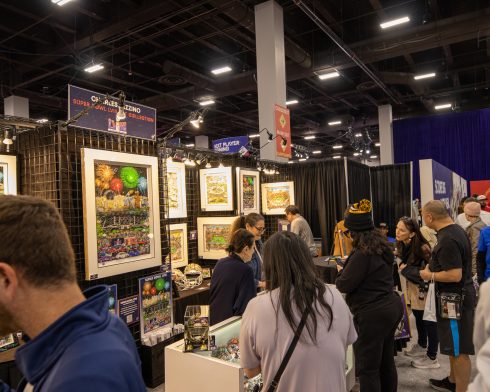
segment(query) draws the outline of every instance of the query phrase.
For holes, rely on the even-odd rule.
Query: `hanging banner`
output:
[[[290,111],[286,108],[280,106],[276,104],[275,107],[275,116],[276,148],[276,155],[282,157],[291,158],[291,139],[290,116]]]
[[[217,152],[228,154],[238,153],[243,146],[245,149],[249,142],[248,136],[236,136],[238,137],[233,137],[215,140],[212,143],[212,149]]]
[[[125,101],[124,108],[126,119],[119,121],[116,120],[116,115],[118,111],[118,97],[111,97],[104,99],[105,95],[99,93],[74,86],[68,84],[68,119],[69,119],[81,112],[99,99],[103,101],[79,119],[73,124],[81,128],[118,134],[121,135],[152,140],[156,140],[156,109],[128,101]]]

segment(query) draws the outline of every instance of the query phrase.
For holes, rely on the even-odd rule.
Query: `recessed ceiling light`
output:
[[[440,110],[450,108],[452,107],[452,104],[450,103],[447,103],[445,104],[436,105],[435,107],[435,110]]]
[[[51,0],[52,2],[53,3],[59,5],[57,6],[62,6],[71,1],[73,0]]]
[[[385,22],[380,24],[380,26],[383,30],[384,29],[395,26],[401,24],[406,23],[410,21],[410,18],[407,16],[400,18]]]
[[[49,120],[45,118],[41,118],[43,119],[40,119],[35,122],[40,123],[42,123],[40,124],[48,122]]]
[[[377,147],[380,147],[381,143],[379,142],[375,143],[376,148]]]
[[[320,154],[323,152],[320,150],[316,150],[311,152],[313,153],[311,154]]]
[[[336,156],[333,156],[333,159],[340,159],[343,157],[339,155]]]
[[[308,159],[304,158],[300,158],[299,161],[305,161]]]
[[[356,156],[356,157],[360,155],[360,153],[356,152],[352,154],[354,155],[352,156]]]
[[[192,144],[186,144],[186,147],[190,147],[188,148],[193,147],[196,145],[194,144],[190,143]]]
[[[318,75],[318,77],[320,80],[324,80],[338,77],[341,75],[336,71],[333,72],[331,72],[323,74]]]
[[[294,162],[295,161],[290,161],[292,160],[288,161],[288,164],[293,164]]]
[[[260,136],[260,134],[251,134],[247,136],[249,136],[249,138],[259,138]]]
[[[198,103],[202,106],[206,106],[214,104],[216,102],[213,100],[204,100],[206,101],[201,101]]]
[[[415,75],[414,78],[416,80],[424,79],[429,78],[435,77],[437,75],[434,73],[426,73],[428,74],[423,74]]]
[[[373,155],[369,157],[372,159],[375,159],[379,157],[377,155]]]
[[[90,64],[84,68],[84,71],[88,73],[93,73],[105,68],[103,64]]]
[[[330,126],[339,125],[343,122],[339,121],[331,121],[333,122],[328,122],[329,127]]]
[[[358,137],[362,137],[362,133],[357,133],[353,136]]]
[[[295,99],[293,100],[286,101],[286,106],[293,105],[299,103],[299,101]]]
[[[307,140],[311,140],[316,138],[316,136],[312,135],[310,136],[305,136],[304,139]]]
[[[212,70],[211,72],[215,75],[219,75],[224,73],[231,72],[232,70],[232,68],[228,66],[224,66],[224,67],[217,68]]]
[[[341,149],[344,147],[341,145],[335,145],[331,147],[334,149]]]

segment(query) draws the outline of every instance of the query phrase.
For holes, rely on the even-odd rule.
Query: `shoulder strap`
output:
[[[292,341],[290,345],[272,382],[268,389],[268,392],[274,392],[277,388],[281,377],[292,355],[301,335],[303,329],[306,323],[307,315],[306,311],[303,315],[301,320],[298,326]]]

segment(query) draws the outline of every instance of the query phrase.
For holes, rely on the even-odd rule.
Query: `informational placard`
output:
[[[115,315],[118,315],[118,311],[117,290],[117,284],[113,284],[108,286],[109,291],[108,296],[109,312]]]
[[[118,301],[119,317],[128,325],[138,322],[140,317],[139,308],[139,295],[132,295],[134,296],[127,297]]]
[[[119,97],[111,97],[106,99],[104,94],[70,85],[68,85],[68,120],[99,100],[102,102],[97,105],[74,123],[78,127],[93,130],[107,132],[144,139],[155,140],[156,136],[156,109],[128,101],[124,102],[124,110],[126,117],[124,120],[119,121],[115,118],[118,111]]]
[[[291,158],[291,137],[290,116],[290,112],[288,109],[278,105],[275,105],[275,116],[276,148],[276,155],[282,157]]]
[[[246,147],[249,142],[249,136],[236,136],[238,137],[233,137],[215,140],[212,143],[212,147],[214,151],[222,153],[229,154],[238,153],[242,147]]]
[[[171,325],[172,321],[171,280],[171,272],[165,272],[156,274],[139,279],[139,291],[141,306],[141,315],[140,319],[141,337],[155,330]]]

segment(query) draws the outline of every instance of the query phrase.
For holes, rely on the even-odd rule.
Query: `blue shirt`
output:
[[[35,392],[85,392],[89,391],[106,392],[146,392],[141,373],[141,364],[133,338],[124,322],[108,312],[108,286],[96,286],[85,291],[86,300],[69,311],[52,324],[39,335],[19,348],[16,353],[16,363],[24,377],[17,390],[23,390],[27,384],[33,385]],[[8,392],[13,391],[10,387],[0,381],[0,392]]]
[[[490,276],[490,226],[485,228],[481,229],[478,247],[478,252],[482,252],[486,253],[486,263],[485,278],[489,278]]]

